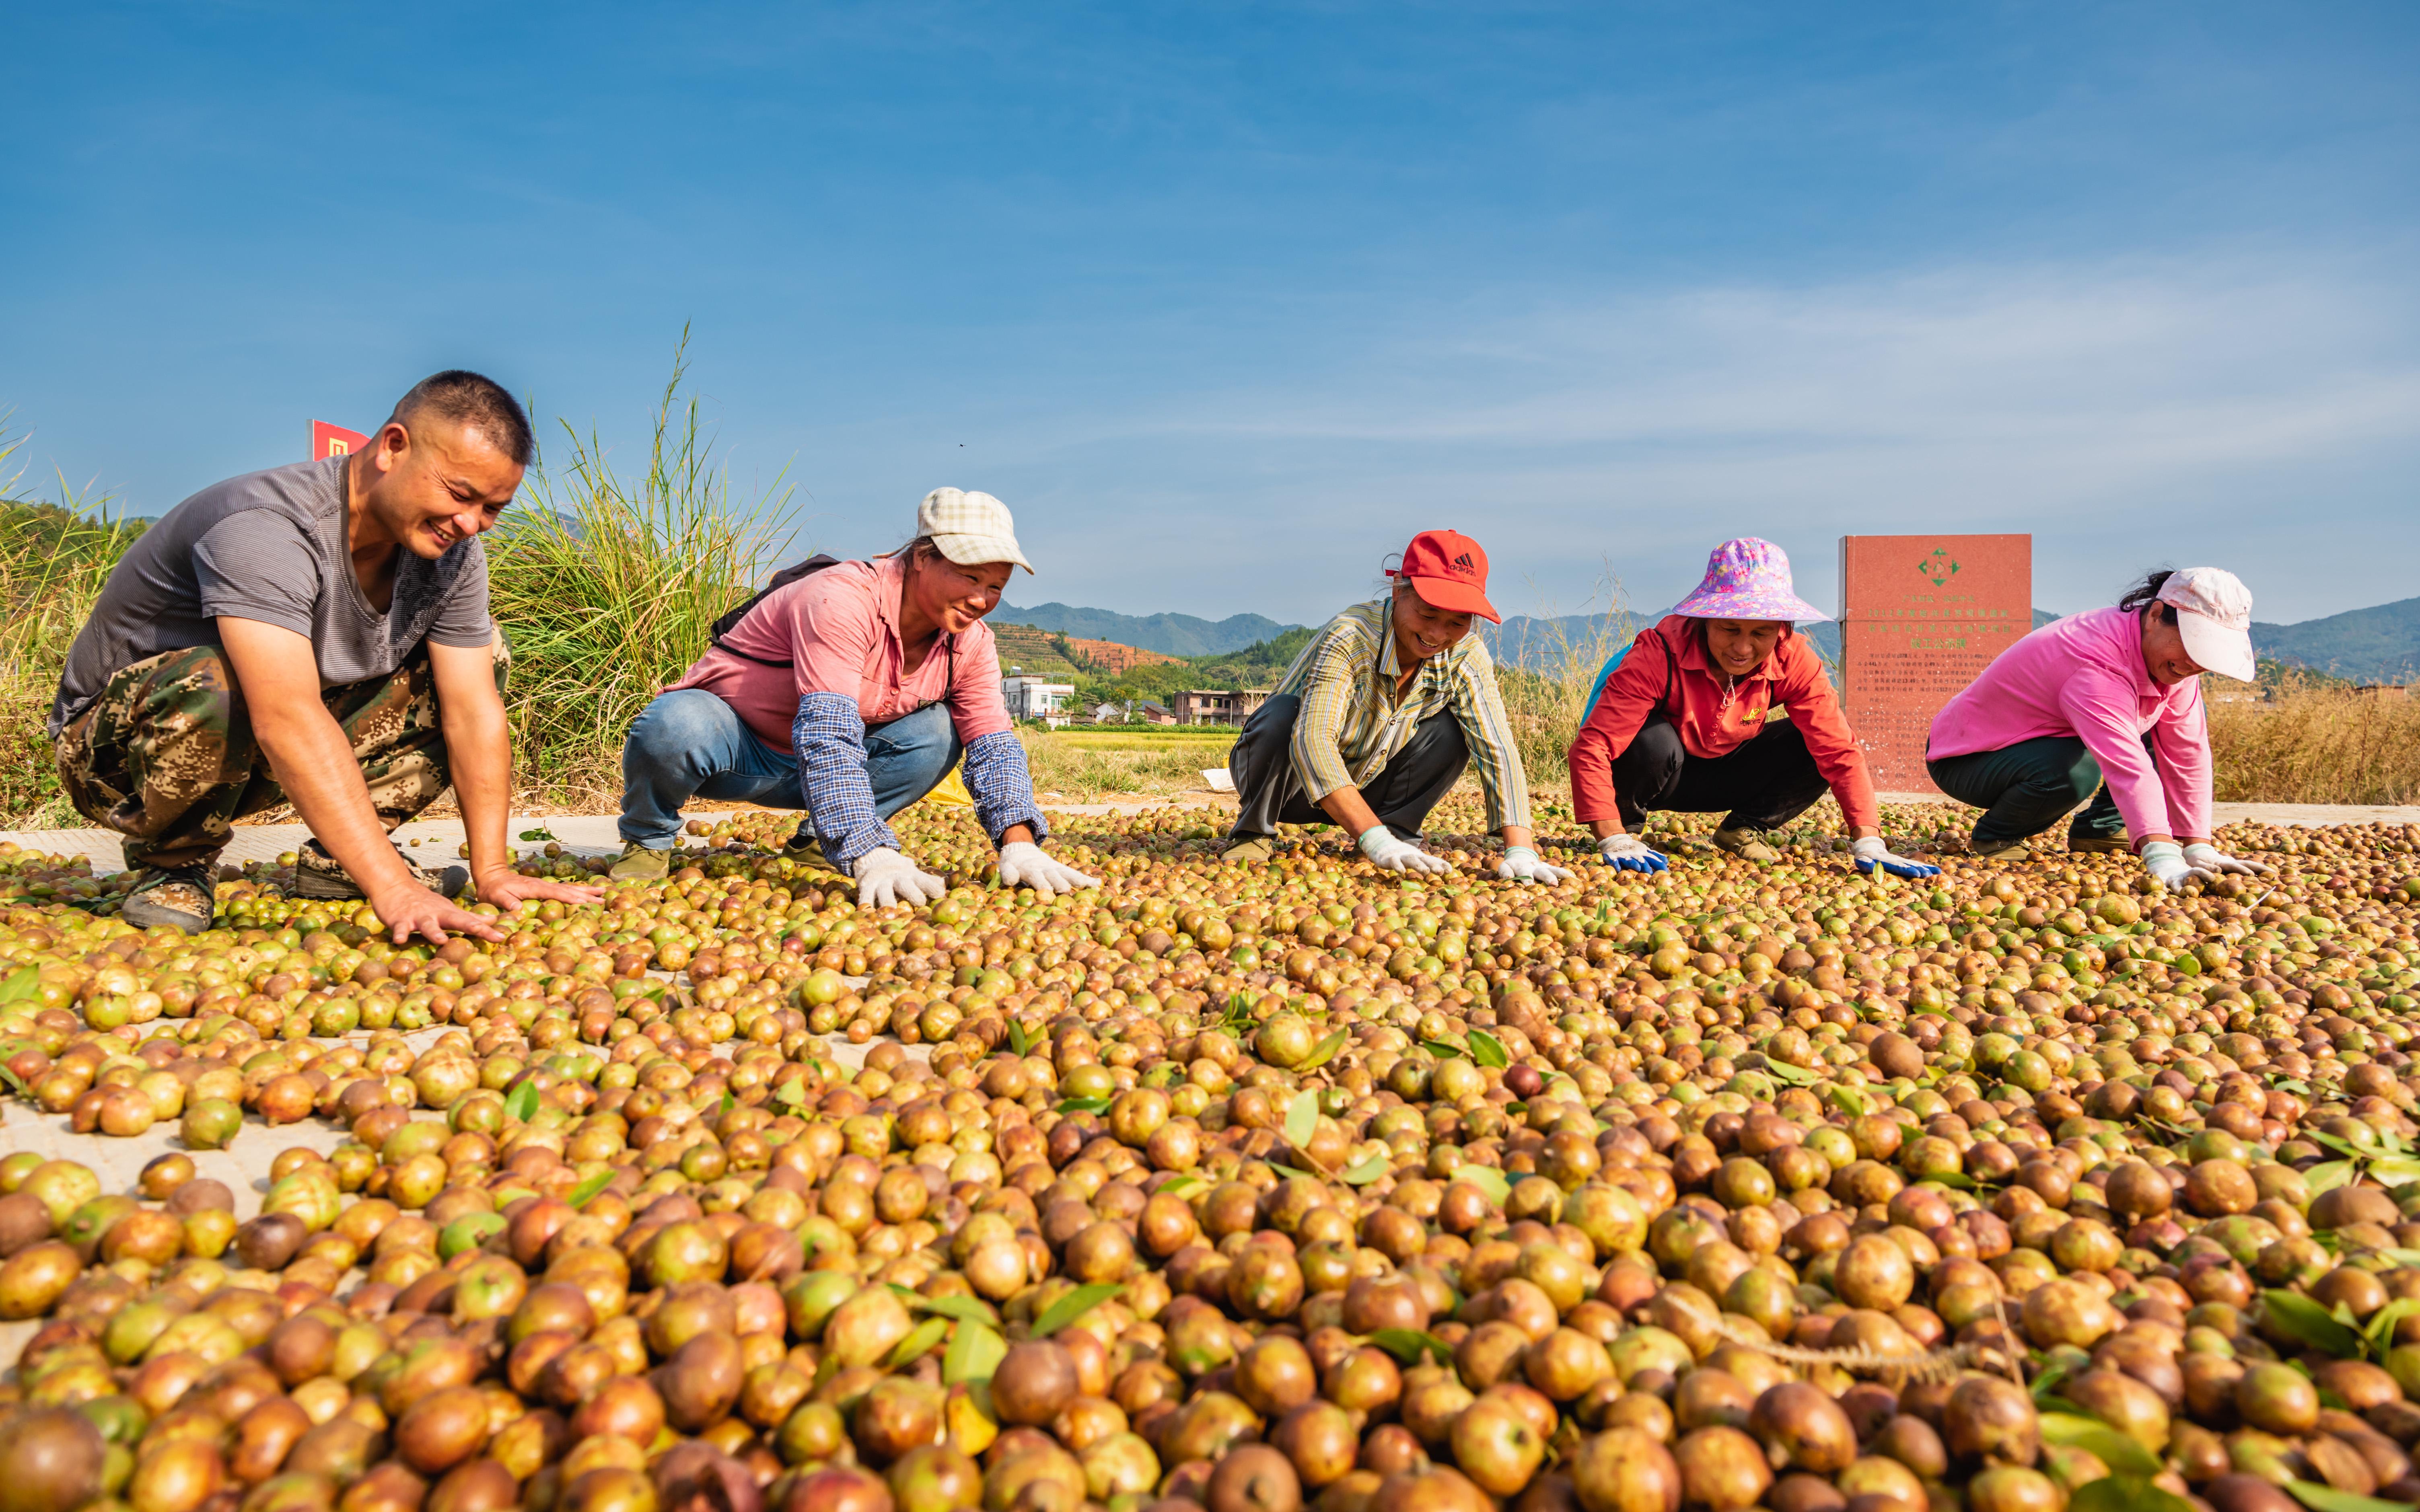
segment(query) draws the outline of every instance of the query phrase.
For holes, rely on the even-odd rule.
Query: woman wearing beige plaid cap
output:
[[[987,494],[940,487],[923,499],[908,544],[876,561],[836,563],[820,556],[778,577],[774,585],[723,623],[710,650],[640,716],[626,741],[619,877],[664,876],[685,803],[694,798],[807,810],[790,849],[795,859],[820,859],[856,879],[863,905],[937,901],[946,885],[905,856],[887,819],[926,794],[959,763],[979,820],[999,847],[1001,881],[1048,895],[1099,884],[1040,849],[1047,831],[1004,702],[994,640],[984,623],[1016,566],[1032,570],[1016,542],[1008,507]]]

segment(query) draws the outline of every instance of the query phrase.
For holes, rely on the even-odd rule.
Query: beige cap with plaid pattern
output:
[[[937,548],[951,561],[964,566],[1006,562],[1033,572],[1015,538],[1012,513],[999,499],[986,493],[942,486],[930,492],[919,505],[916,533],[932,537]]]

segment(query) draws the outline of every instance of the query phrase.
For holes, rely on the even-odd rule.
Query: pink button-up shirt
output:
[[[2132,837],[2149,834],[2206,838],[2211,834],[2212,769],[2204,706],[2197,676],[2165,687],[2151,678],[2142,655],[2140,611],[2109,607],[2074,615],[2036,629],[2005,651],[1941,710],[1931,724],[1927,756],[1939,759],[2000,749],[2029,739],[2052,736],[2080,738],[2096,760]]]
[[[894,556],[873,563],[845,562],[795,581],[768,595],[666,690],[699,687],[725,700],[765,746],[788,752],[800,699],[810,693],[834,693],[852,698],[868,728],[883,724],[935,702],[946,702],[961,745],[1009,729],[992,631],[980,622],[957,636],[941,635],[914,673],[907,673],[899,624],[906,559]]]

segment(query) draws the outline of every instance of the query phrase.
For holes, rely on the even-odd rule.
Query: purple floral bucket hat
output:
[[[1710,553],[1706,573],[1699,588],[1672,610],[1673,614],[1700,619],[1730,619],[1793,622],[1823,621],[1832,618],[1793,594],[1789,560],[1780,547],[1761,538],[1747,537],[1726,541]]]

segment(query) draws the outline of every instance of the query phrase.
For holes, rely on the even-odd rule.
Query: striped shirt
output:
[[[1427,660],[1400,697],[1397,688],[1402,671],[1390,622],[1391,598],[1381,598],[1347,609],[1322,628],[1289,668],[1275,693],[1301,699],[1290,749],[1295,771],[1314,803],[1341,788],[1365,786],[1412,739],[1420,721],[1450,709],[1460,726],[1483,791],[1489,830],[1530,825],[1525,774],[1493,672],[1492,659],[1477,635],[1466,635],[1447,651]]]

